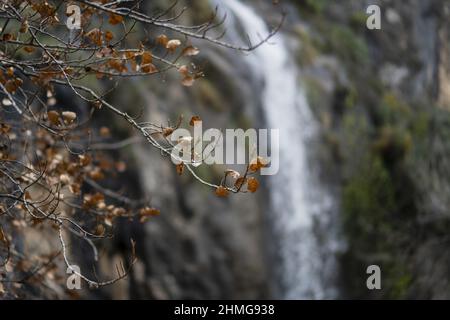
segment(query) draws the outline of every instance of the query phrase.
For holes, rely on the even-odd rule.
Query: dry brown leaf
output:
[[[193,116],[190,121],[190,123],[189,121],[190,126],[194,126],[195,124],[195,122],[200,122],[202,121],[200,117],[198,116]]]
[[[64,111],[63,113],[62,111],[62,116],[66,124],[71,124],[75,121],[77,117],[76,113],[69,111]]]
[[[95,234],[98,236],[102,236],[104,235],[106,230],[104,226],[105,225],[99,224],[98,224],[95,230]]]
[[[189,70],[187,66],[185,65],[182,66],[178,69],[179,73],[183,75],[185,77],[187,77],[189,74]]]
[[[170,52],[174,52],[181,44],[181,41],[177,39],[173,39],[173,40],[168,41],[166,45],[166,49],[170,51]]]
[[[158,72],[158,70],[155,65],[151,64],[153,63],[147,63],[149,64],[141,65],[141,68],[142,72],[147,73],[154,73]]]
[[[226,177],[227,176],[231,176],[233,179],[237,179],[240,178],[240,173],[236,171],[231,169],[227,169],[225,172]]]
[[[161,35],[156,38],[156,40],[157,44],[162,46],[166,47],[167,44],[169,40],[167,36],[165,35]]]
[[[106,31],[104,36],[106,41],[109,42],[111,42],[114,37],[114,34],[110,31]]]
[[[143,208],[139,211],[140,221],[142,223],[146,222],[149,217],[157,216],[160,215],[160,210],[154,208],[146,207],[144,208]]]
[[[34,52],[35,50],[35,48],[31,46],[26,46],[23,48],[25,52],[30,53]]]
[[[151,53],[152,52],[146,51],[142,54],[142,63],[143,65],[152,63],[153,59],[153,57]]]
[[[60,123],[60,116],[58,112],[53,110],[47,113],[47,116],[50,123],[54,125],[59,125]]]
[[[267,163],[265,159],[259,156],[254,160],[252,160],[250,165],[249,168],[251,172],[255,172],[261,170],[259,169],[263,168],[267,166]]]
[[[95,29],[90,30],[86,35],[92,42],[98,46],[101,46],[102,44],[102,32],[97,28],[93,28]]]
[[[223,186],[219,186],[216,190],[215,192],[218,197],[227,197],[229,195],[229,191],[224,187]]]
[[[184,48],[182,54],[184,56],[193,56],[198,55],[200,51],[199,50],[198,48],[191,46],[187,46],[189,47]]]
[[[108,21],[111,25],[116,25],[122,22],[123,20],[123,16],[115,14],[111,14]]]
[[[178,175],[182,175],[184,171],[184,163],[179,163],[181,164],[176,165],[176,170]]]
[[[102,180],[106,177],[105,176],[102,171],[98,168],[95,168],[95,169],[89,172],[89,177],[96,181],[101,180]]]
[[[258,180],[252,177],[248,179],[247,183],[247,187],[248,191],[252,192],[253,193],[257,191],[259,187],[259,184]]]
[[[174,129],[169,127],[165,128],[162,131],[163,136],[166,137],[170,136],[174,131]]]
[[[187,76],[182,80],[182,84],[187,87],[189,87],[193,86],[193,85],[195,81],[195,79],[194,78],[190,76]]]

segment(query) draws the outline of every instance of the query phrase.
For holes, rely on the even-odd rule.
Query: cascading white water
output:
[[[262,102],[268,127],[280,129],[280,170],[278,174],[268,178],[270,187],[272,207],[271,213],[276,236],[279,244],[278,248],[280,257],[279,270],[283,299],[308,299],[335,298],[337,293],[333,282],[336,265],[334,255],[337,242],[328,235],[319,236],[317,230],[323,233],[324,225],[330,223],[330,213],[334,207],[332,197],[318,183],[307,157],[307,143],[317,134],[317,126],[299,81],[299,71],[287,48],[283,34],[280,32],[269,42],[243,58],[249,66],[257,80],[263,80]],[[252,39],[256,41],[270,32],[264,21],[251,7],[237,0],[216,1],[216,4],[229,11],[227,22],[227,33],[231,41],[236,42],[242,41],[242,29]]]

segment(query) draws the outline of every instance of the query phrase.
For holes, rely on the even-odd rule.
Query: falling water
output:
[[[250,68],[256,81],[263,82],[262,101],[266,123],[269,128],[278,128],[280,132],[280,170],[278,174],[269,178],[272,208],[271,215],[274,222],[274,233],[278,239],[278,249],[280,260],[278,270],[282,298],[293,299],[307,299],[334,298],[337,294],[334,283],[336,268],[334,253],[337,243],[328,231],[334,206],[332,197],[318,182],[317,176],[308,160],[308,143],[317,135],[318,127],[312,114],[299,80],[299,70],[288,50],[284,36],[281,31],[269,42],[243,58]],[[228,12],[227,32],[230,40],[234,42],[242,42],[242,28],[254,42],[270,32],[263,19],[249,6],[237,0],[215,1]]]

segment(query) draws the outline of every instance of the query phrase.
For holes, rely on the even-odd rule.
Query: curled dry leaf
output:
[[[47,113],[47,115],[49,122],[53,125],[59,125],[60,123],[60,116],[58,112],[53,110]]]
[[[174,52],[181,44],[181,41],[177,39],[173,39],[173,40],[168,41],[166,45],[166,49],[170,51],[170,52]]]
[[[182,81],[182,85],[187,86],[185,87],[190,87],[194,85],[195,80],[194,78],[190,76],[186,76]]]
[[[107,217],[104,219],[104,223],[109,227],[112,227],[113,225],[113,218],[111,217]]]
[[[12,34],[8,33],[3,35],[3,40],[5,41],[9,41],[14,40],[14,36]]]
[[[152,52],[146,51],[142,54],[142,63],[143,65],[147,64],[152,63],[153,59],[153,57],[151,53]]]
[[[111,31],[107,30],[109,31],[106,31],[104,35],[105,39],[107,42],[111,42],[113,40],[114,36],[114,35]]]
[[[216,189],[215,194],[219,197],[227,197],[229,195],[229,191],[224,187],[222,186],[220,186]]]
[[[263,158],[259,156],[256,159],[252,160],[250,165],[249,167],[250,171],[254,172],[258,171],[262,168],[266,167],[267,165],[267,161]]]
[[[178,69],[179,73],[185,77],[189,75],[189,70],[187,66],[185,65],[182,66]]]
[[[198,55],[200,51],[199,50],[198,48],[191,46],[185,47],[182,53],[183,56],[193,56]]]
[[[231,169],[227,169],[225,172],[225,176],[230,176],[234,179],[236,179],[240,178],[240,173],[236,171]]]
[[[81,185],[77,183],[76,183],[69,185],[69,190],[72,194],[79,195],[81,192]]]
[[[93,104],[94,108],[98,110],[102,109],[102,102],[100,101],[97,101],[93,102]]]
[[[9,67],[7,70],[7,75],[11,77],[14,76],[14,71],[15,71],[13,67]]]
[[[202,121],[200,117],[198,116],[193,116],[191,119],[189,124],[191,125],[189,126],[194,126],[195,124],[195,122],[200,122]]]
[[[166,47],[169,40],[167,36],[165,35],[161,35],[156,38],[156,43],[159,45]]]
[[[147,73],[154,73],[158,72],[158,70],[154,64],[150,63],[146,64],[141,65],[141,68],[142,72]]]
[[[248,179],[247,183],[247,187],[248,191],[252,192],[253,193],[257,191],[259,187],[259,184],[258,180],[252,177]]]
[[[108,21],[111,25],[116,25],[122,22],[123,21],[123,17],[120,15],[115,14],[111,14]]]
[[[76,113],[69,111],[64,111],[63,113],[62,111],[62,116],[66,124],[71,124],[75,121],[77,117]]]
[[[92,159],[90,156],[91,155],[79,155],[80,166],[81,165],[83,167],[87,166],[91,163]]]
[[[162,131],[163,136],[166,137],[170,136],[173,133],[174,129],[169,127],[165,128]]]
[[[86,35],[92,42],[98,46],[101,46],[102,44],[102,33],[99,28],[95,28],[86,33]]]
[[[147,207],[140,209],[139,214],[142,216],[155,216],[160,215],[160,210],[153,208]]]
[[[89,177],[96,181],[102,180],[106,177],[105,176],[102,171],[98,168],[95,168],[95,169],[89,172]]]
[[[83,207],[86,208],[93,208],[101,206],[103,206],[104,200],[105,199],[103,194],[97,193],[95,194],[88,194],[84,195],[83,202]]]
[[[64,185],[66,185],[70,183],[70,179],[69,175],[65,174],[61,174],[60,177],[60,182]]]
[[[146,207],[144,208],[143,208],[139,211],[140,221],[142,223],[146,222],[149,217],[157,216],[160,215],[160,210],[154,208]]]
[[[96,226],[95,233],[98,236],[102,236],[104,235],[106,230],[105,229],[104,225],[103,224],[99,224]]]
[[[35,48],[31,46],[26,46],[23,48],[25,52],[30,53],[34,52],[35,50]]]
[[[176,170],[178,175],[182,175],[184,171],[184,163],[179,163],[181,164],[176,165]]]

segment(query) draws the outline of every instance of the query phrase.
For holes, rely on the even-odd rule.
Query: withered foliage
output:
[[[56,260],[60,260],[69,267],[77,262],[71,261],[69,246],[76,246],[75,240],[86,242],[91,247],[94,260],[98,260],[97,244],[99,240],[110,238],[117,219],[122,218],[144,222],[160,213],[144,200],[136,200],[126,197],[121,191],[108,189],[105,180],[116,177],[127,170],[125,163],[101,151],[117,148],[139,140],[134,137],[106,146],[104,139],[113,135],[108,127],[95,128],[92,124],[93,118],[107,111],[134,129],[138,137],[165,156],[170,156],[173,146],[169,139],[174,130],[182,124],[181,118],[174,126],[139,121],[106,98],[119,81],[129,78],[146,77],[175,70],[180,76],[180,85],[191,86],[205,74],[191,60],[201,52],[193,43],[205,42],[238,51],[252,51],[267,41],[278,28],[257,43],[242,47],[225,42],[213,29],[219,29],[225,19],[218,17],[217,8],[208,21],[198,25],[183,25],[178,22],[186,8],[179,8],[176,1],[165,10],[151,15],[142,8],[146,1],[134,0],[111,1],[105,0],[54,1],[50,0],[0,0],[0,258],[0,297],[9,291],[13,297],[15,290],[28,281],[42,282],[46,277],[56,278]],[[175,167],[179,174],[189,173],[200,182],[212,188],[220,197],[239,192],[255,192],[259,185],[255,178],[249,176],[264,166],[260,158],[248,165],[245,173],[228,170],[219,184],[208,182],[199,177],[192,163],[182,163]],[[32,257],[26,255],[17,238],[32,229],[42,232],[42,238],[52,231],[58,245],[49,254]],[[114,283],[126,276],[137,257],[131,252],[131,259],[126,268],[121,265],[112,279],[105,281],[79,274],[92,288]],[[66,20],[76,18],[66,8],[71,4],[81,8],[80,29],[68,30]],[[58,92],[65,92],[84,104],[79,109],[65,108],[58,99]],[[191,123],[202,120],[198,117],[193,117]]]

